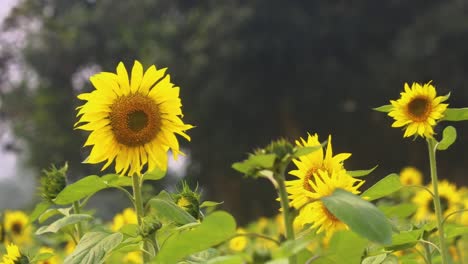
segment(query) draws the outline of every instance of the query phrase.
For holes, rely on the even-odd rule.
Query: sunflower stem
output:
[[[439,193],[438,188],[438,182],[436,160],[436,140],[433,138],[427,138],[429,156],[430,168],[431,179],[432,181],[434,198],[433,199],[436,216],[438,232],[439,236],[439,242],[440,252],[442,259],[442,264],[448,264],[447,251],[445,236],[443,225],[443,221],[444,219],[442,213]]]
[[[142,181],[140,180],[140,176],[136,174],[135,173],[132,177],[133,183],[133,200],[135,209],[137,216],[138,224],[141,228],[142,224],[142,219],[144,216],[143,203],[141,191],[141,187]],[[143,249],[144,249],[143,256],[144,263],[148,263],[150,259],[150,255],[148,253],[152,252],[149,248],[149,243],[145,241],[146,239],[144,240]]]
[[[78,242],[80,240],[83,234],[83,231],[81,222],[77,222],[79,223],[76,223],[76,229],[78,238]],[[73,209],[75,214],[80,214],[80,205],[79,201],[75,201],[74,203],[73,201]]]
[[[292,218],[290,216],[290,212],[289,201],[285,185],[285,175],[286,165],[280,165],[277,172],[276,171],[275,179],[277,179],[278,186],[277,187],[278,192],[282,209],[285,227],[286,235],[286,239],[292,241],[295,239],[294,231],[292,222]],[[296,260],[295,255],[288,258],[290,264],[295,264]]]

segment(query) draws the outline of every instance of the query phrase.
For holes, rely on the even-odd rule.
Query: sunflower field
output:
[[[168,153],[172,153],[174,159],[183,154],[178,140],[191,141],[190,132],[196,125],[184,123],[179,87],[173,83],[167,69],[152,65],[146,68],[137,60],[131,68],[120,62],[114,71],[101,72],[88,77],[94,90],[77,96],[83,103],[76,110],[77,119],[74,128],[85,132],[88,138],[83,144],[90,152],[84,163],[102,165],[102,171],[111,167],[112,174],[96,173],[71,182],[67,179],[68,165],[53,166],[43,171],[38,192],[42,200],[32,211],[6,210],[0,215],[1,264],[36,263],[40,264],[69,263],[159,263],[163,264],[190,263],[262,263],[363,264],[420,263],[431,264],[468,263],[468,189],[438,178],[436,153],[447,149],[455,143],[458,134],[453,122],[468,120],[468,108],[449,108],[450,94],[439,95],[433,83],[405,83],[398,99],[381,98],[391,103],[374,109],[393,119],[392,127],[401,129],[404,142],[426,141],[427,152],[429,175],[422,175],[419,169],[409,166],[381,178],[367,189],[363,187],[367,177],[378,167],[350,170],[345,166],[352,153],[333,153],[332,136],[305,131],[303,136],[292,142],[285,139],[278,139],[263,147],[252,150],[242,161],[234,162],[231,167],[241,176],[255,180],[266,178],[277,195],[278,211],[274,217],[262,217],[246,225],[238,225],[235,218],[227,211],[222,209],[222,201],[203,200],[199,188],[183,181],[175,191],[168,188],[155,195],[144,195],[145,184],[163,179],[168,167]],[[109,223],[95,216],[95,211],[85,205],[97,192],[111,188],[121,191],[132,206],[117,213]],[[434,126],[443,126],[442,134],[435,133]]]

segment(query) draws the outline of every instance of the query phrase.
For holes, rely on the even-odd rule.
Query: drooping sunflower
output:
[[[7,236],[10,240],[16,244],[21,245],[28,244],[31,240],[31,227],[28,223],[29,219],[25,213],[21,211],[6,211],[4,217],[4,224],[5,232]]]
[[[434,133],[433,127],[436,125],[437,121],[443,117],[448,104],[441,103],[448,98],[443,96],[437,96],[435,87],[429,82],[422,85],[418,83],[413,83],[411,87],[405,82],[404,89],[405,91],[401,93],[400,99],[390,101],[393,107],[393,109],[387,114],[395,119],[395,121],[392,125],[392,127],[405,127],[404,137],[409,137],[413,135],[417,135],[428,138],[432,137]]]
[[[131,208],[126,208],[122,213],[116,214],[113,220],[112,226],[111,228],[113,232],[117,231],[125,225],[128,224],[137,224],[138,222],[137,215],[133,209]]]
[[[310,202],[310,195],[313,191],[310,181],[319,176],[318,171],[328,171],[330,174],[334,171],[344,170],[343,161],[350,157],[351,153],[343,153],[333,156],[331,140],[331,136],[329,136],[325,156],[323,148],[293,160],[298,169],[288,172],[299,179],[289,180],[285,181],[286,189],[289,194],[289,198],[291,202],[291,205],[297,209]],[[312,135],[308,134],[307,141],[300,137],[300,140],[296,140],[296,145],[303,147],[313,147],[321,145],[318,139],[318,134]]]
[[[165,75],[166,68],[157,70],[154,65],[144,72],[140,62],[135,61],[130,78],[123,63],[118,64],[116,73],[102,72],[92,76],[90,80],[95,88],[92,92],[80,94],[77,98],[86,101],[79,109],[77,116],[80,120],[75,124],[76,128],[91,132],[84,146],[94,146],[85,162],[94,164],[106,161],[102,169],[107,168],[115,159],[115,171],[123,176],[129,172],[129,176],[140,174],[146,164],[148,171],[158,168],[163,170],[167,169],[167,150],[171,150],[175,158],[181,153],[175,133],[189,140],[191,138],[184,132],[194,126],[184,124],[180,117],[182,116],[181,103],[179,96],[179,87],[175,87],[171,82],[169,74]]]
[[[330,172],[326,170],[319,170],[307,181],[310,187],[310,191],[307,197],[313,201],[303,206],[295,220],[303,225],[312,224],[310,228],[317,228],[317,233],[325,232],[326,236],[328,237],[336,231],[349,228],[342,222],[328,210],[320,199],[321,198],[331,195],[337,188],[356,194],[360,193],[359,188],[364,182],[364,181],[356,179],[348,175],[345,170],[334,170]]]
[[[400,173],[400,182],[404,185],[421,185],[422,183],[422,175],[420,171],[413,167],[410,166],[403,168]]]
[[[458,210],[461,204],[461,196],[455,185],[451,183],[446,180],[441,180],[438,184],[439,195],[441,203],[441,208],[443,216],[446,216],[451,213]],[[425,190],[420,190],[422,191],[418,191],[412,200],[413,203],[417,205],[417,210],[414,217],[416,221],[431,221],[436,219],[433,202],[432,195]],[[427,186],[430,190],[434,190],[432,184]]]

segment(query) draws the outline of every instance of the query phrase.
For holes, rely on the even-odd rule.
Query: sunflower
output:
[[[42,247],[39,249],[39,253],[48,253],[55,254],[47,259],[38,261],[37,263],[40,264],[56,264],[60,263],[60,260],[57,255],[56,257],[54,250],[52,248],[46,247]]]
[[[6,211],[4,218],[5,223],[4,224],[5,232],[10,239],[11,237],[11,241],[19,245],[23,245],[31,241],[31,226],[28,224],[29,220],[28,216],[24,212],[20,211]]]
[[[300,211],[295,221],[302,224],[302,225],[311,224],[311,228],[317,228],[317,233],[325,232],[326,236],[328,237],[336,231],[340,230],[349,228],[328,210],[320,199],[323,197],[330,196],[337,188],[356,194],[361,193],[358,189],[365,181],[355,179],[347,174],[345,170],[335,170],[331,172],[324,170],[319,170],[317,173],[313,174],[313,178],[309,179],[310,192],[309,192],[308,197],[312,202],[307,203]]]
[[[461,196],[455,185],[445,180],[438,182],[439,197],[440,195],[442,215],[446,216],[452,212],[457,211],[461,202]],[[420,190],[422,191],[418,191],[412,200],[414,204],[416,204],[418,208],[414,216],[416,221],[428,221],[435,220],[435,216],[432,195],[425,190]],[[432,184],[427,186],[431,191],[433,188]]]
[[[30,263],[28,258],[26,256],[22,255],[18,248],[19,247],[12,243],[6,246],[7,254],[2,256],[2,262],[0,262],[0,264],[7,264],[26,263]]]
[[[79,120],[75,125],[76,129],[86,130],[91,132],[84,146],[94,146],[85,162],[94,164],[106,161],[102,169],[106,169],[115,159],[115,171],[124,176],[128,171],[130,176],[136,174],[140,174],[146,163],[148,171],[158,168],[163,170],[167,169],[167,151],[171,149],[175,159],[181,153],[175,133],[189,140],[191,138],[184,132],[193,127],[182,122],[181,101],[179,97],[179,87],[175,87],[171,82],[169,74],[165,75],[166,68],[157,70],[153,64],[144,74],[141,62],[135,61],[130,78],[123,63],[118,64],[116,73],[102,72],[93,76],[89,79],[95,88],[92,92],[80,94],[78,98],[87,102],[76,109],[79,109],[77,116]]]
[[[113,230],[111,231],[117,231],[125,225],[128,224],[137,224],[138,222],[137,215],[133,209],[131,208],[127,208],[120,214],[118,214],[114,217],[111,229]]]
[[[246,236],[242,235],[247,233],[245,229],[241,228],[238,228],[236,232],[236,233],[240,235],[233,238],[229,241],[229,247],[232,251],[236,251],[238,252],[243,251],[246,247],[248,243],[248,240]]]
[[[310,202],[310,195],[313,191],[312,186],[310,182],[314,180],[314,178],[319,177],[318,171],[326,171],[331,174],[334,171],[344,170],[343,161],[352,156],[348,153],[342,153],[334,156],[333,157],[331,139],[329,135],[328,142],[324,158],[323,148],[293,160],[294,164],[298,167],[288,173],[298,178],[299,179],[289,180],[285,181],[286,189],[289,194],[289,198],[291,201],[291,205],[297,209],[302,207],[306,204]],[[296,145],[303,147],[313,147],[321,145],[318,139],[318,134],[312,135],[308,134],[307,141],[302,138],[300,140],[296,140]]]
[[[414,82],[411,87],[405,82],[404,89],[405,91],[401,93],[400,99],[390,101],[393,107],[391,111],[387,114],[395,119],[395,121],[392,125],[392,127],[405,127],[404,137],[409,137],[416,134],[422,137],[432,138],[434,132],[433,127],[435,126],[437,121],[443,117],[448,105],[441,103],[449,97],[439,96],[437,98],[435,88],[430,82],[423,85]]]
[[[123,263],[128,264],[141,264],[143,263],[143,259],[142,252],[138,251],[133,251],[135,252],[130,252],[125,255],[123,259]]]
[[[403,168],[400,173],[400,180],[403,185],[421,185],[422,183],[422,175],[420,171],[413,167],[410,166]]]

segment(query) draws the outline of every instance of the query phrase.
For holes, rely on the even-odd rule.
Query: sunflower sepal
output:
[[[375,170],[379,165],[377,165],[373,167],[373,168],[365,170],[361,170],[347,171],[348,175],[350,175],[352,177],[363,177],[367,176]]]
[[[449,148],[456,140],[457,136],[457,132],[455,128],[452,126],[447,126],[443,131],[442,135],[442,139],[438,142],[436,146],[437,150],[445,150]]]
[[[373,108],[374,111],[382,112],[386,113],[390,112],[393,108],[394,107],[390,104],[386,104],[388,105],[383,105],[379,107]]]

